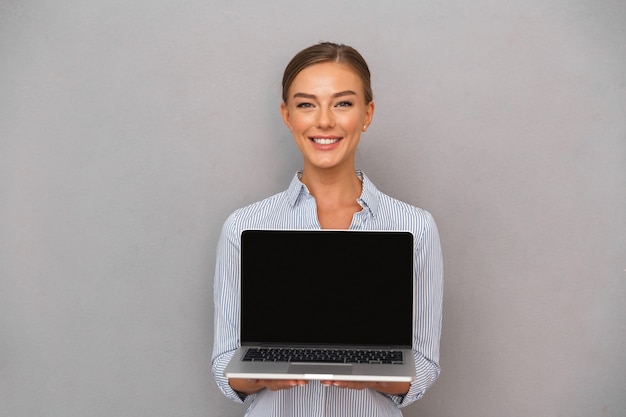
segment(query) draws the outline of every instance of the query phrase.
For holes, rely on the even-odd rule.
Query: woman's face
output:
[[[294,79],[287,93],[287,102],[281,104],[281,112],[284,122],[291,131],[295,141],[304,158],[304,169],[328,169],[345,168],[354,169],[354,160],[361,133],[365,131],[371,122],[374,110],[373,102],[365,103],[364,91],[361,79],[349,66],[332,62],[312,65],[302,70]]]

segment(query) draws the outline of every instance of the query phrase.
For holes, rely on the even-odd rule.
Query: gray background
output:
[[[626,397],[626,3],[620,0],[438,1],[236,1],[230,0],[34,1],[0,0],[0,416],[242,416],[244,409],[221,396],[209,375],[212,340],[212,279],[216,241],[222,222],[233,209],[284,189],[302,162],[278,113],[281,72],[295,51],[324,39],[351,44],[361,51],[371,66],[377,109],[372,127],[363,138],[357,162],[382,191],[431,211],[438,222],[445,255],[446,283],[441,377],[425,398],[404,411],[406,416],[456,417],[546,416],[625,416]]]

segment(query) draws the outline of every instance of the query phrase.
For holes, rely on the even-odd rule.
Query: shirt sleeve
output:
[[[392,400],[402,407],[406,406],[422,397],[428,388],[432,386],[440,374],[439,353],[442,319],[443,295],[443,263],[441,246],[437,228],[434,220],[430,213],[423,211],[425,218],[422,229],[416,232],[414,266],[414,297],[415,303],[414,310],[413,351],[416,370],[416,380],[412,382],[408,393],[403,396],[391,396]]]
[[[224,370],[233,356],[236,349],[240,346],[239,331],[240,322],[239,311],[240,251],[240,236],[236,229],[233,214],[225,222],[218,241],[216,257],[216,265],[214,279],[214,344],[211,364],[212,368],[212,374],[219,388],[228,398],[241,403],[246,398],[231,388],[228,382],[228,378],[224,376]]]

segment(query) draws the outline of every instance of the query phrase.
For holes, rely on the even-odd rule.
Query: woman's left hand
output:
[[[342,388],[346,388],[360,390],[368,388],[374,388],[377,384],[376,382],[368,381],[338,381],[331,380],[327,381],[321,381],[322,385],[329,386],[334,386]]]
[[[406,382],[386,382],[364,381],[346,381],[324,380],[320,382],[326,386],[335,386],[341,388],[346,388],[360,390],[370,388],[386,394],[405,395],[408,391],[410,387],[410,383]]]

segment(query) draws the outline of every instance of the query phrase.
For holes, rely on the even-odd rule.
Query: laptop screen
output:
[[[285,230],[247,230],[242,233],[241,262],[241,336],[243,344],[410,347],[412,338],[413,268],[413,236],[410,232],[323,230],[307,231]]]

